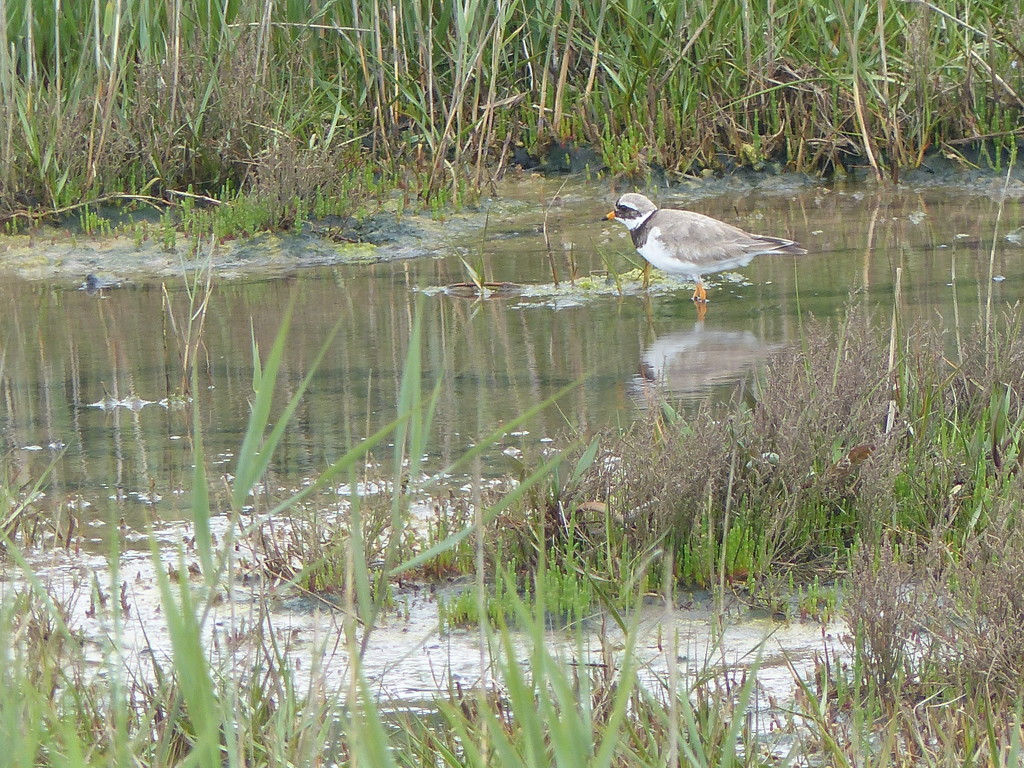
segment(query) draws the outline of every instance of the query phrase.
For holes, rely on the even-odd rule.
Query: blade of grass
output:
[[[152,558],[163,610],[171,643],[177,683],[180,687],[190,721],[195,731],[194,758],[197,764],[205,768],[222,768],[220,757],[221,727],[222,722],[209,663],[203,649],[201,637],[201,628],[192,599],[188,571],[183,561],[184,555],[179,550],[178,580],[179,584],[178,599],[174,596],[168,576],[163,567],[161,553],[156,537],[151,535],[149,539]]]
[[[275,450],[288,427],[301,399],[341,326],[341,318],[332,328],[311,364],[309,370],[281,413],[269,435],[263,437],[269,422],[275,384],[282,360],[297,295],[293,293],[285,312],[284,318],[270,353],[262,367],[258,361],[258,353],[254,361],[254,381],[255,397],[251,406],[251,415],[241,447],[232,490],[232,506],[235,511],[240,510],[249,494],[269,465]]]

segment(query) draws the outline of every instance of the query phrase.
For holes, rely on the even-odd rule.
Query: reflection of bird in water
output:
[[[703,322],[697,322],[691,330],[679,331],[660,335],[643,352],[640,365],[641,371],[636,380],[644,392],[650,383],[656,384],[662,393],[693,398],[701,397],[715,387],[736,382],[745,377],[755,365],[767,357],[770,347],[750,331],[734,331],[706,330]]]
[[[628,193],[619,197],[614,209],[603,218],[622,222],[630,231],[634,246],[643,258],[662,271],[685,276],[696,284],[692,298],[698,304],[706,304],[707,296],[701,275],[747,266],[753,258],[760,255],[777,254],[801,255],[808,253],[800,245],[788,239],[748,233],[730,224],[695,212],[673,209],[660,209],[644,195]]]

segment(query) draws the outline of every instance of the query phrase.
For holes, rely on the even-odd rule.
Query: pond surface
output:
[[[701,211],[751,231],[797,239],[810,251],[802,257],[761,257],[740,272],[708,279],[711,303],[701,323],[685,283],[657,279],[645,293],[635,277],[609,278],[639,262],[624,227],[602,219],[618,194],[601,185],[534,179],[507,182],[483,211],[430,226],[356,264],[324,264],[347,254],[297,235],[260,250],[259,244],[229,244],[215,265],[198,355],[198,391],[182,399],[184,338],[192,305],[174,253],[135,252],[121,241],[113,255],[101,241],[40,242],[38,259],[24,240],[0,254],[18,251],[0,288],[5,313],[0,318],[0,485],[23,493],[48,470],[40,507],[59,541],[73,531],[76,544],[33,553],[31,567],[90,642],[89,653],[101,670],[113,643],[129,668],[142,668],[148,653],[165,660],[171,654],[149,549],[149,524],[167,567],[177,565],[177,543],[189,540],[192,406],[197,407],[212,477],[231,474],[248,416],[253,377],[253,340],[265,356],[293,298],[295,307],[278,393],[280,407],[299,386],[332,328],[339,326],[276,455],[268,487],[287,494],[395,417],[397,396],[415,318],[422,324],[423,385],[441,387],[425,469],[439,471],[482,438],[575,381],[579,385],[531,421],[508,431],[483,458],[484,475],[502,476],[567,436],[631,422],[662,393],[689,408],[707,398],[728,398],[774,348],[800,341],[806,317],[841,318],[850,302],[864,303],[887,329],[899,270],[903,316],[952,327],[1019,300],[1024,289],[1022,183],[1001,207],[1002,180],[982,179],[960,187],[825,186],[785,177],[760,190],[734,180],[698,184],[655,197],[660,203]],[[744,670],[758,658],[756,708],[765,733],[794,689],[794,674],[810,676],[820,655],[845,654],[841,627],[799,622],[784,624],[739,607],[721,617],[705,595],[684,609],[649,608],[631,617],[643,676],[665,679],[668,637],[677,637],[683,675],[714,669]],[[453,683],[478,685],[484,656],[476,631],[441,632],[433,589],[410,589],[377,627],[363,672],[382,697],[422,702]],[[267,595],[236,579],[204,625],[211,654],[228,647],[213,636],[248,638],[255,622],[266,620],[299,672],[318,670],[341,689],[350,669],[335,612],[302,610]],[[595,618],[585,633],[550,632],[552,647],[577,660],[595,658],[618,639]],[[516,283],[519,289],[481,300],[460,297],[445,287],[470,280],[466,264],[485,280]],[[93,587],[121,594],[125,622],[116,634],[92,608]],[[77,289],[87,270],[126,281],[122,287],[92,293]],[[119,530],[121,585],[106,582],[109,533]],[[23,587],[23,579],[0,569],[0,597]],[[226,515],[212,521],[219,540],[228,535]],[[382,445],[373,459],[386,464],[390,451]]]
[[[482,212],[431,228],[422,242],[378,249],[378,263],[304,267],[324,260],[322,248],[314,261],[280,256],[215,271],[199,355],[199,405],[209,463],[229,474],[247,420],[252,389],[252,339],[265,355],[293,296],[297,302],[279,389],[282,401],[296,389],[333,326],[341,324],[275,459],[275,480],[295,487],[394,417],[397,392],[415,316],[422,319],[424,386],[443,380],[426,467],[439,470],[491,431],[573,382],[580,384],[542,414],[505,437],[486,457],[485,474],[503,474],[520,451],[532,456],[565,434],[627,423],[647,406],[652,387],[691,404],[709,396],[725,398],[772,349],[800,338],[803,317],[838,317],[851,299],[865,302],[885,324],[892,308],[895,274],[900,268],[905,313],[948,325],[977,318],[989,299],[996,310],[1024,292],[1022,184],[1014,182],[1001,212],[1002,179],[981,180],[966,188],[856,185],[826,187],[796,177],[772,179],[767,190],[732,181],[699,184],[653,195],[662,205],[692,208],[756,232],[798,239],[810,252],[802,257],[761,257],[738,273],[710,277],[707,319],[698,323],[687,284],[661,279],[646,293],[635,280],[609,278],[639,262],[624,226],[602,220],[618,193],[596,183],[533,179],[507,182]],[[0,442],[10,488],[34,482],[51,462],[46,502],[95,526],[94,538],[114,519],[140,531],[147,519],[186,520],[191,470],[190,408],[182,406],[182,340],[190,309],[185,277],[133,277],[130,254],[112,267],[125,286],[93,294],[77,289],[85,275],[73,273],[32,281],[9,274],[0,285]],[[523,290],[482,300],[462,298],[442,288],[469,280],[466,263],[487,280],[517,283]],[[73,258],[76,248],[102,252],[101,242],[79,237],[63,259],[72,271],[86,262]]]

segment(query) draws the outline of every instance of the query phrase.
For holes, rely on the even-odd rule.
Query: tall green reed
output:
[[[899,3],[865,0],[840,4],[706,0],[645,5],[631,0],[536,0],[407,2],[388,7],[377,0],[327,4],[314,11],[283,0],[264,3],[128,0],[105,3],[0,2],[0,93],[0,177],[4,216],[35,206],[52,209],[110,194],[188,192],[218,196],[226,184],[250,194],[284,150],[297,149],[308,180],[294,192],[308,201],[340,184],[318,167],[369,167],[427,199],[448,199],[468,179],[477,189],[505,166],[513,143],[542,158],[554,141],[602,146],[603,161],[615,174],[662,169],[671,176],[727,162],[757,166],[774,160],[799,170],[828,170],[867,164],[879,174],[918,164],[930,148],[942,147],[948,156],[988,145],[988,161],[997,166],[1021,138],[1016,124],[1024,107],[1019,13],[991,0],[962,9],[950,1]]]

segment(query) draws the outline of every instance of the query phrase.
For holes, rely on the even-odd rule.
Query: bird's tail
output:
[[[768,236],[759,236],[759,240],[771,249],[764,252],[767,253],[797,255],[803,255],[808,253],[807,249],[803,248],[799,243],[787,239]]]

